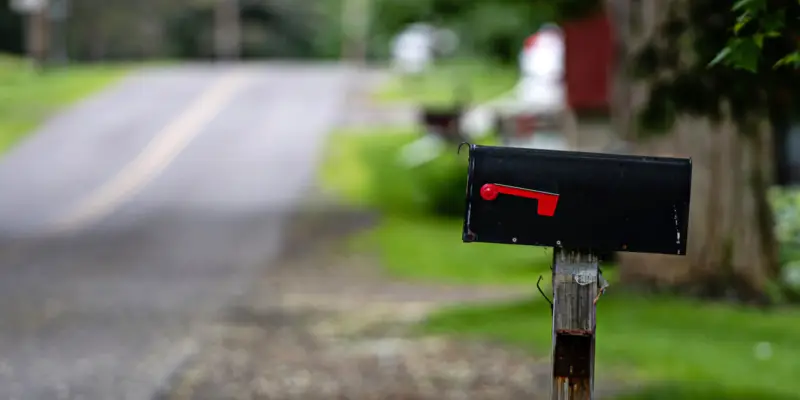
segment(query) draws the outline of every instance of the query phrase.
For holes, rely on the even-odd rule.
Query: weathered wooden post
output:
[[[600,278],[598,257],[591,251],[566,250],[561,248],[555,248],[553,258],[553,327],[552,336],[553,340],[552,357],[553,362],[552,399],[564,400],[569,399],[591,399],[593,387],[596,316],[596,300],[607,285]]]
[[[466,194],[466,208],[462,237],[462,241],[553,247],[552,399],[591,399],[594,383],[594,362],[597,301],[607,285],[600,272],[597,254],[620,251],[684,255],[686,248],[692,168],[690,159],[639,156],[469,145],[468,182]]]

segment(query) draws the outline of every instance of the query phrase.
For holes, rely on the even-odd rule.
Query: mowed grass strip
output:
[[[25,60],[15,57],[0,55],[0,153],[6,151],[12,146],[60,109],[96,92],[123,77],[130,69],[130,65],[77,65],[36,73]]]

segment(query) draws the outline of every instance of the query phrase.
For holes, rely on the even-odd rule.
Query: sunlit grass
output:
[[[398,147],[411,142],[420,135],[416,128],[389,127],[385,128],[353,129],[334,131],[330,136],[324,154],[322,166],[319,171],[319,178],[324,189],[350,204],[365,206],[370,201],[371,187],[371,172],[365,158],[365,152],[376,146],[391,146]]]
[[[796,399],[800,397],[800,364],[800,309],[766,312],[729,305],[704,303],[682,299],[633,297],[612,292],[602,298],[598,306],[598,318],[596,354],[600,377],[609,371],[633,370],[626,374],[628,378],[653,382],[646,391],[625,398],[634,399],[659,399],[663,398],[688,399]],[[429,333],[495,339],[518,345],[542,355],[549,355],[551,339],[550,327],[552,320],[546,303],[536,300],[498,306],[475,306],[444,310],[430,318],[422,328]]]
[[[33,130],[59,109],[103,88],[120,78],[129,70],[129,65],[120,65],[110,66],[100,65],[84,66],[78,65],[54,69],[38,73],[24,60],[14,57],[0,55],[0,153],[8,149]]]
[[[461,239],[461,220],[388,216],[374,229],[355,238],[354,246],[358,249],[372,251],[379,255],[383,267],[392,275],[398,278],[443,283],[498,285],[534,285],[540,275],[548,275],[552,257],[550,249],[480,244],[464,244]]]
[[[518,73],[514,67],[493,65],[474,61],[452,61],[432,67],[429,71],[418,77],[410,78],[394,77],[375,94],[375,99],[382,102],[408,102],[431,106],[446,106],[455,104],[458,89],[464,87],[468,94],[470,103],[478,103],[491,100],[506,93],[513,88],[518,78]]]

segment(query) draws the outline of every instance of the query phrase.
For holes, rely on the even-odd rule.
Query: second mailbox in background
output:
[[[690,159],[621,155],[470,145],[467,198],[463,237],[464,242],[483,242],[570,248],[598,251],[622,251],[670,254],[685,254],[687,237],[692,168]]]

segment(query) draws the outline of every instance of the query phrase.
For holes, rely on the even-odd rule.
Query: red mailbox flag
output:
[[[480,194],[485,201],[493,201],[501,194],[538,200],[537,209],[537,214],[542,216],[553,217],[556,209],[559,198],[558,194],[541,191],[522,188],[499,184],[485,184],[481,187]]]
[[[610,96],[610,81],[614,59],[614,43],[612,27],[606,14],[602,12],[587,18],[565,22],[563,26],[565,45],[565,78],[567,103],[573,110],[582,111],[603,111],[608,109]]]

